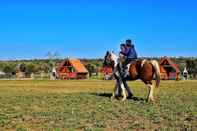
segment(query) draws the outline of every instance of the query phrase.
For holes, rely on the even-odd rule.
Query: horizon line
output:
[[[40,60],[48,60],[51,58],[18,58],[14,59],[0,59],[0,62],[5,61],[25,61]],[[171,58],[192,58],[197,59],[197,56],[140,56],[137,58],[162,58],[166,57]],[[63,57],[59,58],[55,58],[52,60],[61,60],[69,58],[81,59],[81,60],[85,59],[89,60],[94,59],[104,59],[101,57],[66,57],[62,58]]]

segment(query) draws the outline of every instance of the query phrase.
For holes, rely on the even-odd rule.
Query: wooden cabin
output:
[[[178,65],[175,63],[169,58],[167,57],[165,57],[161,59],[160,64],[161,79],[166,80],[179,80],[180,78],[180,71]]]
[[[87,79],[88,77],[88,71],[85,67],[81,62],[80,60],[76,59],[67,59],[63,61],[59,64],[59,65],[57,69],[57,72],[60,79]]]

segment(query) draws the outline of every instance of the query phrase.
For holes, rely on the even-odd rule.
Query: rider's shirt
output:
[[[130,59],[137,59],[137,55],[136,51],[134,47],[134,45],[132,45],[132,46],[126,49],[125,53],[127,58]]]

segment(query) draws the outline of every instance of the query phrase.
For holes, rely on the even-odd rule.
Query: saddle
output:
[[[134,60],[127,64],[127,70],[128,70],[130,75],[132,76],[130,77],[138,76],[139,74],[138,62],[139,64],[140,60],[137,59],[135,60]]]
[[[121,70],[121,74],[122,78],[129,78],[130,80],[130,76],[132,79],[133,77],[136,78],[135,76],[138,76],[139,73],[138,72],[137,64],[138,65],[137,63],[140,63],[138,61],[140,60],[137,59],[135,60],[133,60],[127,63],[127,61],[123,61],[125,62],[124,65],[120,66],[122,71]]]

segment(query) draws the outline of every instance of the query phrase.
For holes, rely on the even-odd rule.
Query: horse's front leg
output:
[[[115,87],[114,88],[111,99],[118,98],[116,97],[121,96],[121,91],[120,84],[120,80],[118,76],[119,76],[119,72],[115,71],[114,73],[114,77],[116,81]]]
[[[120,82],[121,83],[119,83],[122,90],[123,96],[122,102],[123,100],[124,102],[127,98],[126,90],[124,85],[121,79]]]
[[[111,98],[112,101],[115,97],[116,91],[117,86],[115,85]]]
[[[115,96],[118,97],[120,97],[122,92],[122,90],[118,81],[116,83],[116,92]]]
[[[116,83],[111,97],[111,100],[115,99],[118,95],[119,97],[119,84],[117,80]]]

